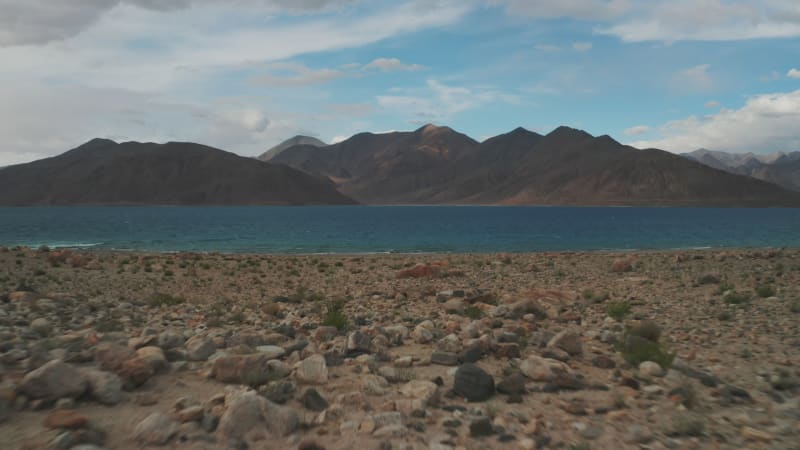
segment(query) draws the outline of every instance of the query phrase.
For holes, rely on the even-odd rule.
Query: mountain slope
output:
[[[595,137],[583,131],[561,126],[544,137],[521,128],[476,145],[474,141],[451,138],[441,142],[440,152],[448,158],[429,158],[421,164],[409,165],[418,155],[411,136],[423,133],[423,129],[410,133],[394,133],[387,135],[358,135],[335,146],[319,149],[300,146],[288,149],[279,157],[279,161],[316,175],[330,177],[346,194],[366,203],[476,204],[625,205],[800,206],[800,196],[769,183],[716,170],[674,154],[652,149],[640,150],[623,145],[608,136]],[[447,128],[448,136],[462,136]],[[413,171],[401,170],[411,166]]]
[[[763,155],[758,155],[751,153],[731,153],[701,149],[690,153],[681,154],[683,156],[695,160],[709,166],[732,173],[744,175],[779,185],[787,189],[800,192],[800,152],[793,152],[789,153],[779,152]]]
[[[331,178],[343,193],[366,203],[402,203],[407,201],[409,193],[421,190],[441,182],[440,177],[451,170],[450,165],[466,154],[477,149],[479,144],[472,139],[447,127],[427,125],[412,132],[397,132],[381,134],[364,133],[358,134],[342,142],[322,148],[305,145],[292,147],[275,157],[272,162],[291,166],[316,176]]]
[[[289,148],[300,145],[306,145],[316,147],[323,147],[328,145],[315,137],[297,135],[271,148],[256,158],[262,161],[268,161]]]
[[[0,169],[0,205],[144,204],[219,205],[349,204],[355,202],[338,192],[332,184],[287,167],[267,163],[198,144],[173,142],[162,144],[128,142],[119,144],[109,140],[96,139],[58,156]]]

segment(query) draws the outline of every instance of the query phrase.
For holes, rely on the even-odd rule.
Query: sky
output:
[[[626,144],[682,152],[698,149],[762,153],[800,150],[800,0],[51,0],[0,0],[0,167],[56,155],[98,136],[123,141],[194,141],[251,157],[296,134],[306,134],[334,143],[362,131],[413,130],[427,123],[446,125],[480,140],[521,126],[544,134],[563,124],[598,135],[607,134]]]

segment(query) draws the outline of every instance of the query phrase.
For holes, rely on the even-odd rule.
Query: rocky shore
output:
[[[0,449],[8,449],[404,449],[603,449],[800,448],[800,249],[714,250],[672,252],[311,256],[113,253],[0,247]]]

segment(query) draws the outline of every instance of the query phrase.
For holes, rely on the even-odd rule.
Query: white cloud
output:
[[[593,48],[593,44],[590,42],[576,42],[572,44],[573,51],[574,50],[580,52],[585,52],[590,50]]]
[[[701,117],[694,116],[669,122],[659,128],[660,139],[632,142],[631,145],[642,148],[650,147],[659,148],[674,152],[684,152],[702,148],[734,152],[768,153],[775,151],[791,151],[800,150],[800,130],[797,126],[800,121],[800,90],[790,92],[759,95],[748,98],[744,106],[735,110],[724,109],[717,113]]]
[[[707,101],[704,105],[704,107],[709,108],[711,109],[720,107],[720,103],[718,101],[712,100],[711,101]]]
[[[460,86],[451,86],[432,79],[427,81],[426,86],[422,88],[403,90],[394,90],[400,95],[384,95],[375,97],[380,107],[397,111],[407,116],[410,123],[416,124],[445,121],[458,113],[476,108],[483,105],[496,102],[516,103],[520,100],[514,95],[506,94],[491,88],[471,88]]]
[[[585,20],[607,20],[618,16],[628,11],[631,5],[631,0],[502,0],[491,0],[491,4],[502,5],[510,15],[549,19],[567,17]]]
[[[672,80],[675,88],[682,91],[706,91],[711,89],[714,85],[713,77],[708,72],[710,65],[708,64],[702,64],[685,69],[678,72],[674,75]]]
[[[739,40],[767,38],[787,38],[800,36],[800,3],[795,0],[654,0],[634,4],[626,17],[612,25],[598,29],[598,33],[614,35],[627,42],[657,41],[670,42],[685,40],[716,41]]]
[[[638,125],[640,126],[635,126],[624,130],[624,134],[628,135],[629,136],[637,136],[646,133],[650,131],[650,127],[645,125]]]
[[[796,79],[800,79],[800,70],[799,70],[795,68],[791,68],[787,73],[787,77]]]
[[[386,72],[399,71],[418,71],[423,69],[423,66],[416,64],[406,64],[395,58],[378,58],[362,67],[366,70],[374,69]]]
[[[338,135],[331,138],[331,144],[336,144],[343,141],[347,140],[350,136],[340,135]]]
[[[268,74],[258,76],[253,79],[255,83],[272,86],[303,86],[315,84],[322,84],[347,75],[343,72],[338,70],[324,68],[315,70],[297,62],[280,62],[278,63],[271,63],[267,65]]]

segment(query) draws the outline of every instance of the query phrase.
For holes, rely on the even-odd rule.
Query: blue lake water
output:
[[[699,208],[532,207],[413,206],[319,206],[315,207],[50,207],[0,208],[0,246],[22,245],[124,250],[275,253],[498,252],[659,249],[722,247],[800,247],[800,209]]]

